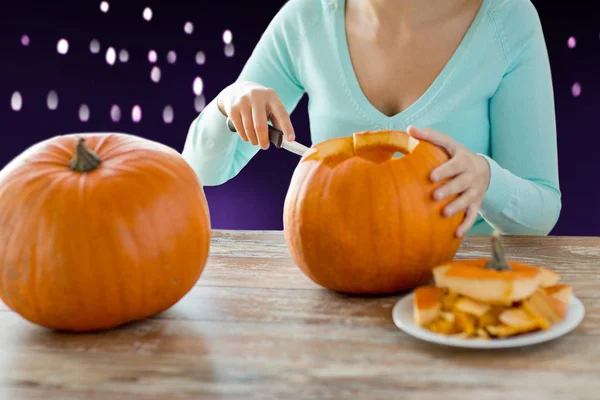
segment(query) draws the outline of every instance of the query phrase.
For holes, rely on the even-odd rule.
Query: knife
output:
[[[297,142],[290,142],[286,140],[282,131],[276,128],[269,124],[268,126],[269,140],[272,143],[278,148],[282,148],[298,155],[302,156],[305,152],[309,150],[308,147]],[[236,129],[231,119],[227,117],[227,125],[228,129],[232,132],[236,132]]]

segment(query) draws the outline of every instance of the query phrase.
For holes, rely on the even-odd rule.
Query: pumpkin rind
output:
[[[107,329],[155,315],[173,306],[191,289],[200,276],[207,261],[210,243],[210,219],[207,201],[201,184],[191,168],[176,151],[158,143],[134,136],[122,134],[85,134],[58,136],[32,146],[9,163],[0,173],[0,298],[13,310],[31,322],[52,329],[81,332]],[[79,137],[84,137],[86,144],[103,162],[86,172],[79,172],[70,168]]]
[[[303,157],[293,174],[284,205],[284,235],[293,260],[308,277],[323,287],[340,292],[359,294],[384,294],[410,289],[423,284],[432,278],[432,268],[453,259],[462,239],[454,234],[464,217],[464,213],[460,212],[449,218],[442,215],[443,207],[456,197],[437,202],[432,196],[434,189],[446,182],[432,183],[429,178],[431,171],[449,159],[448,154],[440,148],[428,142],[418,141],[399,131],[369,131],[356,133],[352,136],[327,140],[314,146]],[[405,153],[406,157],[392,158],[395,152]]]

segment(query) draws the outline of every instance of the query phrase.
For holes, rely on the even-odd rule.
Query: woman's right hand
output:
[[[217,97],[217,103],[220,111],[231,119],[241,139],[254,145],[259,145],[263,149],[268,149],[269,145],[268,122],[271,121],[272,125],[282,131],[288,141],[294,141],[295,135],[289,115],[283,104],[274,90],[252,82],[236,82],[224,89]]]

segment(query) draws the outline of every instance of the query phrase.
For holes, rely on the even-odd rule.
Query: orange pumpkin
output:
[[[462,240],[454,233],[464,218],[464,212],[460,212],[449,218],[442,214],[443,207],[456,197],[452,197],[442,201],[433,200],[433,190],[445,182],[432,183],[429,176],[434,169],[449,159],[448,154],[438,146],[425,141],[419,141],[400,131],[368,131],[355,133],[348,137],[330,139],[314,146],[303,156],[292,177],[284,205],[284,233],[292,258],[301,270],[317,284],[335,291],[357,294],[385,294],[414,288],[432,279],[432,267],[453,259]],[[403,153],[405,157],[393,157],[396,152]]]
[[[210,242],[210,222],[208,206],[203,189],[195,174],[178,152],[161,144],[134,136],[122,134],[60,135],[34,145],[14,159],[0,171],[0,298],[13,310],[29,321],[51,329],[82,332],[107,329],[155,315],[171,307],[191,289],[199,278],[207,261]]]

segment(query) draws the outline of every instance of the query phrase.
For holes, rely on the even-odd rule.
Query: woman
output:
[[[282,130],[290,141],[295,139],[289,116],[305,92],[309,97],[309,118],[313,143],[363,130],[388,129],[406,130],[416,138],[428,140],[448,150],[453,158],[432,172],[432,181],[450,178],[434,195],[440,200],[457,193],[459,197],[444,209],[447,216],[462,209],[468,212],[456,235],[492,232],[494,228],[504,233],[547,235],[555,225],[561,209],[561,195],[558,182],[556,131],[551,76],[547,52],[538,15],[530,0],[291,0],[285,4],[266,30],[236,82],[224,89],[191,125],[183,154],[205,185],[219,185],[234,177],[260,149],[268,148],[267,121]],[[238,134],[232,134],[226,127],[227,115],[234,121]]]

